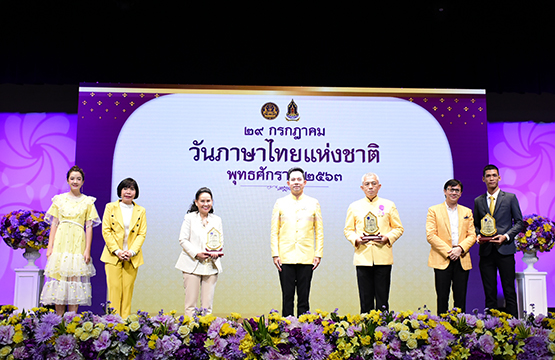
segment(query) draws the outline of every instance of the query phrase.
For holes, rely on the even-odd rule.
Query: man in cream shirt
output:
[[[289,170],[287,183],[291,190],[289,195],[277,200],[273,209],[271,224],[271,251],[274,264],[278,270],[282,292],[282,317],[293,315],[295,291],[297,295],[297,317],[309,311],[309,297],[310,287],[313,271],[319,266],[323,253],[323,243],[324,239],[322,218],[319,201],[304,194],[304,188],[307,182],[302,168],[294,167]]]
[[[363,176],[361,189],[367,195],[363,199],[353,202],[348,208],[344,231],[345,236],[354,247],[355,251],[354,255],[361,308],[361,313],[367,313],[374,309],[383,310],[389,310],[389,296],[393,259],[392,246],[404,231],[396,206],[392,201],[377,197],[381,186],[378,175],[372,173],[368,173]],[[374,222],[374,216],[379,231],[371,241],[365,235],[365,221]]]

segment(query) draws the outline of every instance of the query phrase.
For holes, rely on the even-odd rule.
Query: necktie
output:
[[[492,196],[490,196],[490,207],[489,205],[490,214],[493,216],[495,205],[495,198]]]

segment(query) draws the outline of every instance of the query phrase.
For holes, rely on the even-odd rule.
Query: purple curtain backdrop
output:
[[[0,215],[18,209],[48,210],[52,196],[68,190],[65,178],[66,171],[75,163],[77,128],[77,116],[64,114],[0,114],[0,201]],[[500,168],[502,189],[517,194],[523,214],[537,213],[555,219],[555,124],[515,123],[488,123],[489,160]],[[0,281],[3,290],[0,294],[0,304],[12,304],[15,278],[14,268],[24,267],[26,262],[22,256],[23,251],[10,249],[6,244],[0,244]],[[551,276],[555,263],[555,252],[539,254],[540,261],[534,266],[539,270],[549,272],[547,284],[548,304],[552,308],[555,304],[555,276]],[[481,284],[476,262],[476,270],[472,272],[471,282],[468,288],[475,288],[481,299]],[[454,174],[459,178],[469,177],[465,184],[472,178],[474,184],[479,183],[474,179],[480,174]],[[521,271],[523,267],[520,252],[517,256],[517,271]],[[36,263],[43,268],[46,261],[43,249],[41,258]],[[471,206],[473,198],[468,198],[464,205]],[[95,232],[95,238],[101,242],[101,233]],[[469,308],[474,307],[473,301],[469,298]],[[87,193],[87,183],[85,183],[83,192]],[[97,268],[102,264],[96,259]],[[475,307],[481,308],[482,300]],[[97,287],[95,291],[105,292]],[[96,282],[102,284],[103,278]],[[485,185],[479,191],[485,191]],[[98,186],[91,184],[94,189]],[[91,181],[87,176],[87,182]]]
[[[45,114],[41,113],[24,114],[10,113],[0,113],[0,216],[15,210],[25,209],[46,211],[49,207],[53,196],[69,190],[66,180],[66,173],[69,168],[74,165],[75,158],[77,127],[77,115],[54,113]],[[2,291],[0,291],[0,304],[12,304],[14,297],[15,275],[14,269],[23,267],[27,262],[22,256],[24,250],[12,250],[3,241],[0,245],[0,280]],[[41,250],[42,256],[35,262],[39,267],[44,268],[46,261],[45,250]]]

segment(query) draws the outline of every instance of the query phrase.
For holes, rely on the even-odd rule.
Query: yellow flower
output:
[[[81,317],[79,316],[75,316],[72,321],[75,323],[80,323],[81,321]]]
[[[504,350],[503,354],[506,355],[513,355],[515,354],[513,349],[513,345],[511,344],[506,343],[504,347]]]
[[[418,329],[416,329],[414,334],[417,340],[418,339],[427,340],[428,338],[428,332],[426,330]]]
[[[548,349],[550,353],[555,354],[555,344],[552,342],[550,342],[548,346]]]
[[[383,332],[379,331],[375,331],[374,335],[376,340],[382,340],[383,336]]]
[[[552,231],[551,230],[552,228],[550,224],[546,223],[542,225],[544,226],[543,227],[546,232]]]
[[[319,315],[323,318],[326,318],[329,314],[329,312],[325,312],[319,309],[316,309],[315,313]]]
[[[94,338],[98,338],[102,331],[101,329],[95,327],[92,331],[91,334]]]
[[[156,345],[156,341],[150,340],[148,343],[149,348],[151,349],[155,349]]]
[[[140,319],[139,318],[137,314],[132,314],[130,315],[129,315],[127,319],[129,323],[130,322],[136,322]]]
[[[129,324],[129,329],[132,331],[138,331],[140,327],[140,325],[138,321],[134,321]]]
[[[104,323],[97,323],[95,326],[95,328],[100,328],[98,329],[104,330],[106,326]]]
[[[270,320],[277,321],[281,321],[285,319],[277,312],[273,312],[268,315],[268,319]]]
[[[360,314],[355,314],[350,321],[352,323],[360,323],[362,320],[362,318]]]
[[[426,321],[428,319],[428,315],[424,314],[418,314],[417,319],[422,321]]]
[[[79,337],[83,334],[83,330],[82,328],[78,328],[74,330],[74,336],[77,338],[81,338]],[[69,331],[68,332],[69,334]]]
[[[241,314],[240,314],[236,312],[231,312],[230,317],[232,319],[236,321],[242,317]]]
[[[118,323],[115,327],[114,329],[119,332],[125,331],[129,328],[124,324],[122,323]]]
[[[86,341],[91,338],[91,334],[87,332],[83,332],[79,338],[82,341]]]
[[[347,328],[351,325],[348,322],[343,320],[344,321],[340,321],[339,325],[343,327],[343,328]]]
[[[299,322],[314,322],[319,317],[315,314],[303,314],[298,318]]]
[[[419,329],[420,327],[420,322],[419,324],[418,320],[414,319],[410,321],[410,323],[413,329]]]
[[[360,341],[363,346],[369,346],[371,344],[372,340],[370,336],[368,335],[361,337]]]
[[[94,326],[92,322],[88,321],[84,323],[83,322],[82,328],[83,326],[83,330],[87,332],[91,332],[93,328],[93,326]]]
[[[240,350],[244,353],[246,353],[250,351],[254,346],[254,342],[252,340],[251,336],[247,333],[240,342],[239,346],[239,350]]]
[[[398,333],[398,335],[400,340],[405,342],[411,338],[411,333],[409,331],[403,330]]]
[[[20,343],[24,340],[24,336],[22,331],[16,331],[13,337],[13,341],[16,343]]]
[[[199,323],[204,326],[210,326],[210,325],[216,318],[217,317],[212,314],[207,314],[207,315],[199,317]]]
[[[0,357],[4,358],[4,357],[8,356],[11,352],[11,347],[9,346],[4,346],[4,347],[0,349]]]
[[[72,322],[66,326],[66,332],[69,333],[75,333],[77,328],[78,323],[74,323]],[[80,327],[79,329],[82,331],[82,330]]]
[[[183,337],[188,336],[190,332],[190,328],[187,326],[180,326],[178,330],[178,333]]]
[[[407,347],[410,349],[415,349],[418,345],[418,343],[416,339],[412,338],[406,342]]]
[[[278,329],[279,325],[276,323],[272,323],[268,326],[268,330],[271,332],[276,331],[274,330]]]
[[[229,323],[224,323],[220,329],[219,334],[220,336],[233,335],[236,333],[236,329],[235,329],[228,324]]]

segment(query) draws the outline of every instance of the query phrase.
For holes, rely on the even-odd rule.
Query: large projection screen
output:
[[[370,171],[379,174],[382,185],[379,195],[395,202],[405,229],[404,234],[393,246],[394,259],[390,305],[395,310],[417,309],[426,306],[435,312],[435,294],[432,269],[427,267],[429,248],[425,235],[426,208],[443,201],[443,183],[453,177],[460,179],[465,186],[461,203],[471,207],[474,197],[485,190],[481,181],[481,169],[487,162],[485,92],[481,90],[220,87],[150,86],[81,84],[76,162],[85,169],[87,176],[84,192],[97,198],[97,208],[102,215],[106,202],[117,200],[116,186],[126,176],[137,180],[141,193],[136,202],[147,209],[148,233],[143,248],[145,265],[140,268],[135,287],[132,310],[155,312],[161,309],[183,311],[184,293],[181,274],[174,266],[181,250],[178,239],[181,224],[198,188],[206,186],[213,191],[215,213],[222,218],[225,238],[224,270],[219,276],[213,308],[217,316],[237,312],[245,315],[255,315],[281,308],[281,293],[277,273],[270,256],[270,220],[274,202],[288,193],[285,172],[293,166],[300,166],[308,173],[305,193],[319,200],[324,222],[324,257],[312,280],[311,309],[338,310],[342,313],[359,313],[359,306],[352,247],[343,234],[346,211],[350,203],[365,196],[360,188],[362,175]],[[103,264],[97,261],[98,274],[93,285],[95,303],[105,302]],[[104,242],[97,228],[94,240],[96,252],[100,253]],[[473,259],[477,273],[477,259]]]

